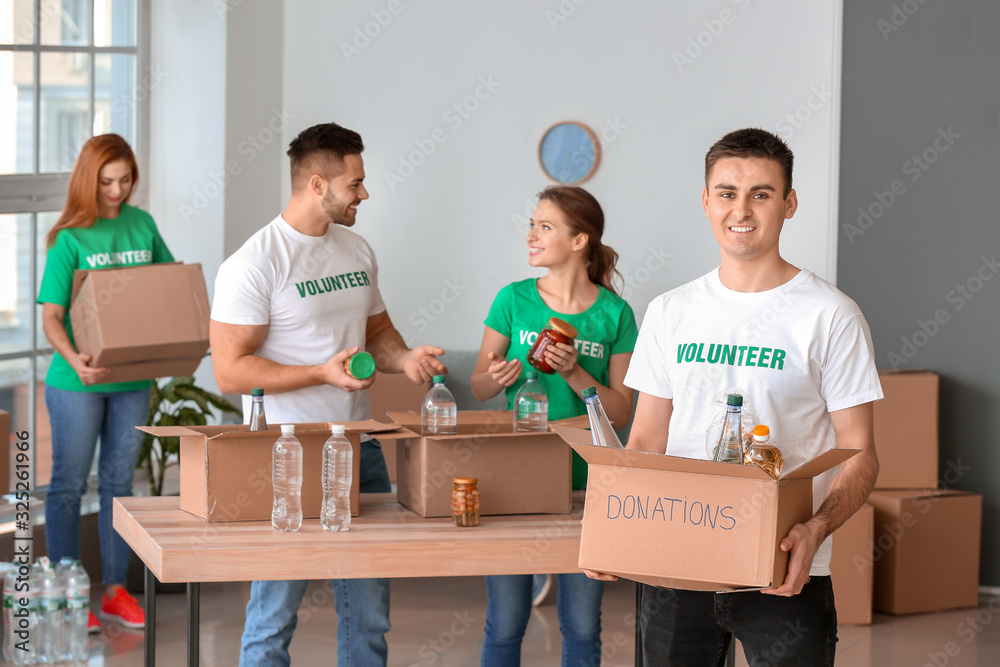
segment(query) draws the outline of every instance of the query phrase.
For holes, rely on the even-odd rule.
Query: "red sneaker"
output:
[[[100,633],[101,629],[101,625],[99,621],[92,611],[89,612],[87,630],[89,634]]]
[[[102,617],[118,621],[124,626],[134,628],[143,628],[145,624],[145,615],[144,611],[137,602],[123,587],[118,587],[114,597],[109,600],[106,593],[103,597],[101,613]]]

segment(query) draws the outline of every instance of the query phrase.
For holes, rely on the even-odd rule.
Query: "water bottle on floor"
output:
[[[321,509],[321,524],[324,529],[333,532],[349,530],[351,519],[350,495],[353,469],[353,450],[350,442],[345,435],[345,426],[340,424],[330,424],[331,434],[324,446],[323,455],[322,483],[323,489],[323,503]]]
[[[433,378],[433,385],[423,401],[421,412],[422,422],[422,435],[454,435],[457,431],[457,407],[454,397],[445,385],[446,375],[438,375]]]
[[[272,527],[276,530],[288,532],[299,531],[302,520],[301,494],[302,476],[302,446],[294,434],[294,424],[281,424],[281,435],[274,445],[272,459],[272,481],[274,492],[274,499],[272,513]]]
[[[548,401],[546,393],[538,378],[538,372],[530,369],[526,374],[527,379],[517,392],[514,401],[514,431],[519,432],[547,432]]]
[[[65,659],[70,662],[86,662],[89,657],[88,630],[90,591],[90,579],[80,561],[72,561],[65,571],[66,590]]]
[[[39,593],[39,622],[40,628],[38,646],[38,661],[42,664],[55,664],[63,661],[65,651],[63,637],[66,597],[65,585],[60,580],[53,565],[45,556],[38,560],[42,568]]]

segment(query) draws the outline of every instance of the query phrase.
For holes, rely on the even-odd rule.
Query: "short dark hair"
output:
[[[708,188],[709,176],[717,161],[723,158],[764,158],[777,160],[782,170],[785,180],[785,187],[783,196],[787,197],[792,188],[792,176],[794,156],[787,144],[780,138],[771,132],[758,128],[745,128],[728,133],[710,148],[705,157],[705,181]]]
[[[298,182],[315,174],[320,174],[327,178],[331,177],[335,166],[342,162],[346,155],[359,154],[365,149],[362,140],[358,133],[331,122],[312,126],[302,131],[290,144],[287,153],[290,159],[290,166],[293,191],[296,187]]]

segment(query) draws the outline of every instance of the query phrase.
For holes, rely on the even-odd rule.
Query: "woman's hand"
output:
[[[545,349],[545,359],[549,366],[559,373],[564,378],[570,374],[577,365],[578,352],[574,346],[563,343],[557,343],[550,345]]]
[[[90,354],[84,354],[79,353],[65,357],[79,377],[83,385],[91,385],[99,383],[102,380],[110,373],[110,369],[106,367],[90,367],[89,364],[92,358]]]
[[[521,364],[520,360],[516,359],[509,361],[505,358],[498,357],[494,352],[488,352],[489,363],[488,372],[493,380],[503,387],[509,387],[517,380],[521,373]]]

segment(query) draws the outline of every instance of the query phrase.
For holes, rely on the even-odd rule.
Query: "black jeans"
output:
[[[831,577],[812,577],[798,596],[782,597],[752,592],[715,593],[689,591],[643,586],[640,622],[644,665],[659,667],[722,667],[732,635],[742,642],[750,667],[833,667],[837,637],[837,622]]]

